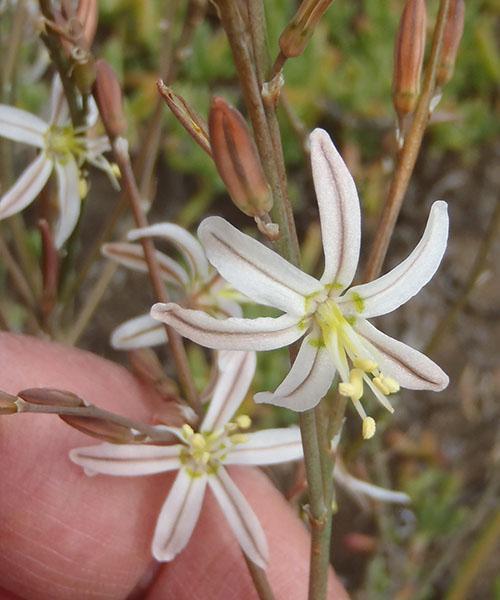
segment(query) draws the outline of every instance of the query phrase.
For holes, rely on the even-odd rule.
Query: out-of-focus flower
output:
[[[227,472],[225,465],[268,465],[302,458],[302,447],[298,428],[269,429],[252,433],[241,433],[252,424],[246,415],[233,416],[247,392],[255,371],[255,353],[221,352],[218,359],[219,375],[208,410],[197,433],[188,425],[170,429],[179,439],[180,443],[168,446],[127,444],[105,444],[71,450],[70,459],[84,468],[88,475],[99,473],[120,476],[138,476],[178,470],[177,476],[160,513],[153,538],[152,551],[155,558],[161,561],[170,561],[185,548],[197,523],[207,484],[217,499],[228,522],[246,555],[263,569],[267,564],[268,550],[265,535],[254,512]]]
[[[88,121],[85,127],[75,130],[70,123],[68,115],[68,107],[64,96],[60,80],[57,75],[53,80],[51,95],[51,114],[48,122],[24,110],[5,105],[0,105],[0,135],[9,139],[36,147],[41,150],[33,162],[27,167],[14,184],[0,199],[0,219],[4,219],[21,211],[34,201],[54,171],[56,175],[57,183],[58,218],[55,225],[54,238],[56,246],[60,248],[71,234],[79,218],[81,199],[86,193],[86,186],[82,177],[80,167],[87,162],[106,172],[116,186],[117,184],[112,168],[102,153],[110,149],[107,139],[103,137],[89,137],[89,131],[97,122],[97,113],[94,109],[90,111]]]
[[[145,228],[131,230],[127,237],[132,241],[151,236],[160,238],[174,246],[180,253],[187,266],[187,270],[178,262],[162,252],[157,251],[157,258],[163,280],[173,288],[173,292],[182,298],[181,302],[188,307],[203,310],[215,317],[241,316],[241,306],[237,303],[242,301],[242,296],[221,278],[209,263],[200,242],[184,228],[172,223],[159,223]],[[111,337],[111,343],[114,348],[124,350],[160,345],[167,342],[165,327],[147,313],[127,321],[115,329]],[[123,265],[138,271],[147,272],[147,264],[145,260],[142,245],[137,243],[114,242],[103,245],[102,251],[105,256],[117,261]]]
[[[172,326],[184,336],[210,348],[224,349],[269,350],[285,346],[305,337],[289,374],[274,393],[256,393],[255,400],[302,411],[314,407],[330,388],[336,371],[340,374],[339,392],[350,398],[363,420],[363,437],[368,438],[375,433],[375,421],[366,414],[360,402],[366,384],[383,406],[392,411],[387,396],[398,391],[400,386],[412,389],[442,390],[448,383],[448,377],[434,362],[419,352],[379,331],[366,319],[391,312],[414,296],[431,278],[437,269],[445,251],[448,233],[447,205],[443,202],[434,202],[423,237],[415,249],[400,265],[375,281],[350,288],[358,263],[361,233],[359,201],[354,182],[345,164],[325,131],[318,129],[311,134],[311,160],[319,208],[325,260],[324,274],[319,281],[302,271],[262,244],[239,231],[222,218],[210,217],[203,221],[198,232],[210,261],[235,288],[256,302],[282,310],[285,314],[275,318],[239,319],[218,320],[203,312],[182,307],[172,303],[154,305],[150,313],[153,317]]]

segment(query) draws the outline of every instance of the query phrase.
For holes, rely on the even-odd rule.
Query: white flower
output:
[[[174,246],[184,260],[187,268],[161,251],[155,251],[162,278],[182,300],[184,306],[203,310],[215,317],[241,316],[242,312],[239,302],[246,300],[222,279],[208,261],[202,246],[196,238],[183,228],[173,223],[160,223],[144,228],[131,230],[126,237],[131,241],[146,237],[158,237]],[[129,320],[117,327],[112,333],[111,344],[114,348],[123,350],[160,345],[168,342],[163,324],[152,318],[148,313]],[[130,268],[146,273],[148,269],[141,243],[114,242],[102,245],[102,254]]]
[[[302,271],[262,244],[241,232],[220,217],[209,217],[199,226],[199,237],[210,261],[227,281],[254,301],[280,309],[286,313],[276,318],[238,319],[217,320],[202,312],[185,309],[174,304],[155,304],[150,315],[176,328],[184,336],[207,347],[222,349],[270,350],[288,345],[304,337],[299,353],[288,375],[274,393],[257,393],[254,400],[302,411],[312,408],[327,393],[337,370],[341,380],[339,392],[350,397],[363,420],[363,434],[366,439],[375,432],[375,421],[367,416],[360,401],[365,383],[387,409],[392,410],[386,396],[402,387],[438,391],[447,387],[448,377],[434,362],[419,352],[377,330],[367,319],[393,311],[412,297],[429,281],[437,269],[445,250],[448,232],[447,204],[443,202],[434,202],[423,237],[412,253],[394,269],[375,281],[350,288],[358,263],[360,243],[360,208],[354,181],[325,131],[317,129],[311,135],[311,160],[319,208],[325,260],[324,273],[319,281]]]
[[[181,443],[169,446],[151,445],[123,445],[105,444],[72,450],[70,454],[71,460],[84,468],[87,474],[98,473],[121,476],[146,475],[178,470],[178,474],[159,515],[152,545],[152,553],[158,561],[171,561],[187,544],[198,520],[207,484],[212,491],[243,550],[253,562],[264,568],[267,562],[268,552],[266,539],[259,521],[244,497],[228,474],[225,465],[267,465],[302,458],[302,447],[298,428],[271,429],[252,433],[242,433],[238,430],[250,427],[250,419],[243,414],[230,421],[246,394],[255,371],[255,353],[225,352],[219,355],[219,375],[208,410],[197,433],[188,424],[179,429],[169,428],[179,439]]]
[[[68,109],[59,76],[54,76],[51,93],[51,114],[48,122],[24,110],[5,105],[0,105],[0,136],[39,148],[40,152],[33,162],[27,167],[14,184],[0,199],[0,219],[4,219],[22,210],[34,201],[43,188],[54,171],[57,179],[58,220],[55,227],[54,238],[56,246],[61,247],[70,235],[76,225],[80,212],[81,195],[85,195],[85,189],[80,174],[80,167],[85,161],[106,171],[113,180],[114,176],[111,166],[101,154],[110,149],[106,138],[89,138],[86,131],[97,122],[97,110],[91,110],[86,127],[77,131],[69,124]]]

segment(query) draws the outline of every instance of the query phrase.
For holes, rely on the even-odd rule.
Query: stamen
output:
[[[354,401],[359,401],[363,394],[363,372],[360,368],[355,368],[350,371],[349,379],[349,383],[344,382],[339,384],[339,393],[344,396],[350,397]]]
[[[184,436],[187,439],[191,438],[194,434],[194,430],[193,429],[190,425],[186,424],[184,424],[181,429]]]
[[[205,437],[201,434],[199,433],[195,433],[190,440],[191,444],[195,449],[202,450],[206,448],[207,444]]]
[[[363,439],[370,439],[375,434],[376,430],[376,425],[375,420],[371,417],[368,416],[363,419],[362,429],[362,433]]]
[[[241,429],[248,429],[251,425],[252,422],[250,417],[247,415],[242,414],[242,415],[237,416],[235,420],[237,425]]]
[[[354,358],[353,363],[355,367],[360,369],[366,372],[372,373],[378,369],[378,365],[374,361],[370,359]]]

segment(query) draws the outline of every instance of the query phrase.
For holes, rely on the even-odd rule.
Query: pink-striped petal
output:
[[[403,343],[388,336],[377,329],[366,320],[361,319],[355,324],[355,329],[370,344],[374,357],[383,373],[395,379],[401,387],[410,389],[440,391],[447,387],[449,378],[436,363],[420,352]]]
[[[303,272],[280,256],[256,240],[242,233],[220,217],[209,217],[202,222],[198,230],[198,236],[203,244],[209,260],[224,278],[235,288],[256,302],[277,308],[291,314],[301,316],[305,314],[307,296],[324,288],[317,280]]]
[[[53,169],[53,164],[49,158],[42,152],[24,171],[17,180],[15,184],[0,198],[0,219],[6,218],[21,211],[27,206],[33,202],[45,185],[50,176]]]
[[[326,131],[316,128],[310,135],[312,172],[318,203],[325,259],[325,267],[321,282],[325,284],[335,284],[343,289],[349,286],[353,279],[359,259],[361,229],[359,200],[354,181],[345,164]]]
[[[351,288],[338,302],[344,312],[361,315],[366,318],[382,315],[391,312],[406,302],[420,291],[430,280],[438,268],[445,251],[448,237],[448,224],[447,203],[439,201],[433,204],[424,233],[419,243],[411,254],[396,267],[386,274],[374,281]]]
[[[220,506],[227,521],[234,533],[244,553],[259,567],[266,568],[269,554],[265,535],[258,519],[243,495],[234,483],[225,469],[221,466],[215,474],[210,476],[208,480],[209,485]]]
[[[200,427],[200,431],[214,431],[223,427],[231,418],[244,400],[249,388],[255,372],[256,362],[255,352],[224,352],[222,360],[218,361],[219,374],[206,415]]]
[[[45,134],[48,128],[48,124],[41,119],[26,111],[6,105],[0,105],[0,136],[19,142],[40,148],[45,147]]]
[[[150,313],[153,318],[170,325],[185,337],[205,347],[223,350],[270,350],[289,345],[299,338],[304,334],[304,329],[299,324],[299,319],[286,314],[276,318],[265,317],[253,319],[237,318],[217,319],[201,311],[185,309],[176,304],[171,303],[167,304],[157,303],[151,309]]]
[[[296,427],[288,428],[270,429],[248,434],[248,441],[242,444],[238,444],[232,448],[224,462],[229,465],[268,465],[297,460],[303,458],[303,449],[301,439],[300,430]]]
[[[112,331],[110,342],[113,348],[120,350],[127,350],[148,347],[152,347],[165,344],[168,340],[164,325],[151,318],[149,314],[145,314],[126,321]]]
[[[326,393],[330,387],[335,373],[335,368],[328,350],[325,346],[320,345],[318,333],[314,332],[307,336],[303,341],[298,354],[289,373],[274,393],[268,392],[262,392],[255,394],[254,399],[256,403],[267,403],[283,407],[300,412],[308,410],[316,405]]]
[[[63,163],[56,161],[55,166],[58,186],[57,197],[59,214],[57,220],[54,230],[54,240],[56,247],[60,248],[70,236],[77,224],[81,208],[81,203],[79,179],[80,175],[78,166],[73,158],[69,158]]]
[[[84,468],[87,474],[102,474],[118,476],[139,476],[160,473],[178,469],[181,465],[180,458],[180,451],[184,446],[180,444],[165,446],[130,444],[117,444],[103,443],[103,444],[73,449],[69,454],[70,459],[76,464]]]
[[[179,472],[159,515],[152,543],[152,552],[157,561],[170,561],[185,548],[191,536],[200,514],[206,487],[207,479],[206,475],[201,475],[194,477],[189,474],[182,468]]]

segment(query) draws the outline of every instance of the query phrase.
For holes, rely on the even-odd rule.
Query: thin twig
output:
[[[449,8],[450,0],[441,0],[433,36],[432,49],[421,94],[417,105],[413,120],[401,151],[398,157],[396,168],[394,173],[368,258],[363,279],[368,282],[373,279],[380,273],[394,229],[416,162],[429,118],[430,105],[434,94],[437,69],[440,59],[443,37]]]
[[[274,600],[275,597],[271,587],[265,570],[259,567],[244,554],[243,555],[246,563],[256,591],[260,600]]]

